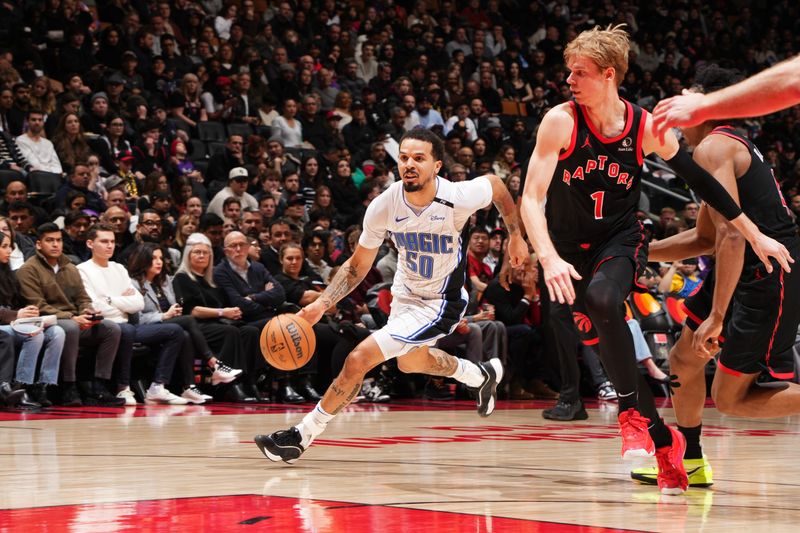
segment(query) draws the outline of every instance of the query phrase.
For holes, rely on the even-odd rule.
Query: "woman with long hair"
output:
[[[333,204],[331,189],[325,185],[320,185],[315,190],[314,200],[311,207],[309,209],[309,218],[315,215],[328,217],[335,226],[338,226],[340,216],[338,211]]]
[[[87,160],[91,151],[85,138],[85,134],[78,115],[74,113],[66,113],[60,119],[53,135],[53,142],[55,149],[63,168],[66,173],[71,173],[74,168],[76,162]]]
[[[11,242],[10,244],[11,248],[9,263],[10,268],[15,271],[20,268],[27,258],[35,254],[35,247],[33,247],[29,241],[25,241],[25,244],[28,244],[27,248],[24,252],[19,245],[17,237],[14,232],[13,225],[7,217],[0,216],[0,232],[4,233],[10,236]]]
[[[180,89],[171,94],[169,98],[169,106],[172,117],[180,121],[188,126],[195,135],[197,131],[197,123],[208,121],[207,113],[200,99],[202,91],[199,79],[194,73],[188,73],[183,76],[181,82]]]
[[[51,80],[45,76],[40,76],[35,79],[32,85],[30,103],[31,109],[37,109],[42,111],[51,116],[56,110],[57,102],[52,86]]]
[[[131,151],[132,147],[130,142],[126,139],[125,132],[125,121],[121,116],[114,114],[110,114],[108,118],[108,125],[103,134],[90,143],[94,152],[98,154],[102,168],[106,174],[116,174],[119,170],[116,162],[120,155]]]
[[[190,214],[183,214],[178,219],[176,226],[174,243],[176,248],[181,252],[183,252],[187,240],[189,236],[197,231],[198,225],[198,218]]]
[[[514,147],[508,144],[501,146],[492,165],[493,172],[500,177],[504,181],[511,173],[513,167],[516,163],[516,153]]]
[[[177,361],[182,389],[181,397],[195,404],[203,403],[213,397],[204,394],[195,386],[193,363],[196,355],[202,357],[210,370],[215,371],[217,382],[229,382],[236,378],[235,371],[225,374],[217,371],[218,363],[195,319],[190,316],[182,314],[182,307],[177,301],[173,292],[171,280],[164,269],[164,251],[154,243],[143,243],[134,249],[128,261],[128,270],[136,288],[143,294],[145,305],[139,316],[139,324],[162,323],[178,324],[184,331],[183,347]]]
[[[302,125],[296,117],[297,111],[297,102],[292,98],[288,98],[283,103],[282,114],[274,119],[272,123],[272,138],[280,139],[285,148],[301,147],[303,144],[303,132]]]
[[[242,310],[237,307],[226,307],[226,298],[221,289],[217,287],[213,280],[213,251],[210,240],[202,233],[194,233],[187,239],[181,263],[172,282],[176,301],[182,304],[182,314],[194,317],[208,344],[218,357],[215,370],[219,372],[217,380],[212,375],[212,384],[222,383],[224,379],[237,376],[242,372],[235,369],[244,369],[244,380],[251,390],[245,391],[239,383],[232,384],[227,390],[227,398],[233,401],[252,403],[260,396],[251,396],[256,378],[256,369],[263,367],[263,359],[260,354],[259,341],[260,331],[253,326],[241,325]]]
[[[21,346],[16,369],[15,380],[23,384],[30,395],[30,399],[23,396],[17,406],[30,408],[49,407],[53,403],[48,399],[46,387],[57,383],[61,355],[65,340],[65,331],[57,325],[52,325],[41,330],[28,333],[20,333],[9,324],[17,319],[39,317],[39,308],[34,305],[26,305],[21,296],[16,274],[9,268],[12,249],[12,237],[6,233],[0,233],[0,330],[12,336],[17,344]],[[43,345],[45,349],[37,383],[35,379],[38,357]]]
[[[120,70],[122,54],[128,49],[122,36],[121,30],[116,26],[113,25],[106,28],[101,34],[99,48],[95,56],[96,60],[110,69],[116,70]]]
[[[525,105],[532,100],[534,96],[530,83],[522,77],[522,71],[520,63],[516,61],[512,61],[508,66],[509,77],[504,86],[505,93],[505,97]]]

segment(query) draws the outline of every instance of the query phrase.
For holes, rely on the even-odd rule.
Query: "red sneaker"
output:
[[[667,426],[672,436],[672,445],[661,447],[656,450],[656,456],[658,467],[657,483],[661,493],[669,495],[679,495],[688,489],[688,477],[683,462],[683,458],[686,448],[686,441],[683,434],[671,427]]]
[[[622,455],[623,459],[628,459],[636,457],[648,457],[654,455],[655,451],[655,446],[649,434],[648,425],[650,421],[633,408],[619,414],[620,431],[622,438]]]

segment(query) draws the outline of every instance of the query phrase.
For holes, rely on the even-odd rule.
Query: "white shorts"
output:
[[[461,300],[425,299],[414,296],[394,295],[387,324],[372,335],[387,360],[404,354],[418,347],[434,345],[438,339],[449,334],[454,330],[466,311],[467,301],[466,291],[462,289]]]

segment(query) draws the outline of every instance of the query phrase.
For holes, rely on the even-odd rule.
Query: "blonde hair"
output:
[[[625,23],[614,26],[609,25],[605,30],[596,25],[593,29],[584,31],[569,43],[563,52],[566,63],[577,56],[587,57],[596,63],[601,70],[611,67],[615,69],[615,79],[618,88],[623,81],[628,68],[628,58],[630,47],[629,35],[625,30]]]

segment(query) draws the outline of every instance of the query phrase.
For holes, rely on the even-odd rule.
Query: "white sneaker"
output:
[[[125,406],[136,406],[137,402],[135,396],[130,387],[127,387],[121,391],[117,393],[117,398],[121,398],[125,399]]]
[[[212,385],[217,385],[221,383],[226,384],[235,380],[242,372],[242,370],[232,368],[218,361],[214,368],[214,371],[212,375]]]
[[[187,405],[189,402],[186,398],[180,397],[175,395],[165,388],[163,384],[152,383],[147,391],[144,403],[151,404]]]
[[[598,399],[608,401],[618,400],[618,396],[616,391],[610,381],[607,381],[600,385],[598,392]]]
[[[181,397],[185,399],[190,403],[195,404],[201,404],[208,400],[212,399],[213,397],[203,394],[196,386],[192,385],[183,391]]]

